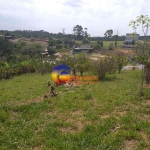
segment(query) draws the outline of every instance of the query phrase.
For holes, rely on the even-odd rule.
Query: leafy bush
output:
[[[90,42],[88,38],[84,38],[82,41],[82,43],[90,43]]]
[[[117,41],[115,41],[115,47],[117,47]]]
[[[104,57],[106,58],[101,58],[101,59],[93,63],[93,72],[97,75],[99,80],[103,80],[107,74],[110,74],[115,72],[117,68],[117,64],[115,58],[113,57]]]
[[[108,50],[113,50],[113,43],[110,43],[109,48],[108,46]]]
[[[101,46],[99,47],[103,47],[103,41],[97,41],[97,44]]]
[[[40,60],[36,59],[38,60],[31,60],[20,62],[14,63],[10,63],[8,64],[1,61],[0,62],[0,79],[9,79],[13,77],[14,76],[23,74],[28,73],[32,73],[39,72],[43,74],[43,73],[50,72],[52,71],[53,65],[48,62],[43,62],[43,64]]]

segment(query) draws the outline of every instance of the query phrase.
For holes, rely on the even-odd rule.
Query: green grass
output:
[[[104,49],[108,49],[108,48],[111,42],[112,43],[113,43],[114,48],[115,46],[115,41],[103,41],[103,47]],[[117,41],[117,47],[122,47],[124,42],[125,41]],[[96,41],[92,41],[92,43],[98,43]]]
[[[103,47],[104,49],[108,49],[108,48],[111,42],[112,43],[113,43],[114,48],[115,46],[115,41],[103,41]],[[125,41],[117,41],[117,47],[122,47],[124,42]],[[76,41],[77,44],[82,44],[82,42],[80,41]],[[91,41],[91,43],[98,43],[95,41]]]
[[[144,89],[145,94],[145,98],[140,98],[138,94],[139,90],[141,72],[137,70],[133,71],[124,71],[120,74],[116,74],[112,79],[111,75],[106,81],[102,81],[98,84],[92,85],[85,85],[69,88],[71,89],[66,89],[62,86],[56,87],[57,97],[51,97],[43,99],[44,95],[49,93],[49,89],[46,85],[47,81],[52,79],[50,74],[46,74],[42,76],[39,74],[28,74],[16,77],[9,80],[1,80],[0,83],[0,149],[4,150],[13,149],[50,149],[55,150],[59,149],[70,150],[86,149],[91,150],[97,149],[102,150],[137,149],[138,150],[150,148],[150,105],[147,104],[145,99],[150,99],[150,89],[148,88]]]
[[[113,43],[114,48],[115,46],[115,41],[104,41],[104,48],[108,49],[108,48],[111,42],[112,43]],[[117,41],[117,47],[122,47],[123,46],[123,42],[125,41]]]

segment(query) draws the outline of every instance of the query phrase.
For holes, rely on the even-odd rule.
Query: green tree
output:
[[[97,41],[97,45],[100,45],[98,46],[99,48],[99,49],[103,47],[103,41]]]
[[[113,30],[111,29],[109,30],[107,30],[104,35],[106,36],[104,37],[111,38],[113,34]]]
[[[70,67],[70,68],[73,67],[74,64],[71,57],[67,55],[64,54],[61,58],[62,59],[58,61],[57,64],[60,65],[66,65]]]
[[[114,49],[113,44],[114,43],[110,43],[109,48],[108,46],[108,50],[113,50]]]
[[[131,20],[129,24],[129,26],[131,26],[132,27],[134,31],[133,36],[135,35],[137,27],[140,25],[142,26],[142,30],[145,38],[144,41],[138,41],[136,44],[135,49],[135,53],[137,62],[144,65],[144,68],[142,68],[142,78],[140,91],[140,95],[142,96],[144,95],[143,90],[144,78],[149,85],[150,81],[150,63],[149,58],[150,50],[149,46],[150,44],[150,40],[149,40],[146,38],[148,34],[148,30],[150,25],[150,17],[149,19],[148,15],[141,15],[136,17],[138,18],[135,20]]]
[[[90,43],[90,42],[88,38],[84,38],[82,41],[82,43]]]
[[[102,58],[97,61],[93,62],[93,66],[92,69],[93,67],[93,72],[97,75],[99,80],[104,80],[104,78],[105,78],[107,74],[115,73],[115,72],[117,68],[116,61],[114,57],[104,57],[106,58]]]
[[[79,40],[83,39],[84,34],[83,27],[81,25],[77,25],[73,27],[73,31],[75,36],[76,34],[76,39]]]
[[[119,36],[119,29],[117,29],[116,28],[114,37],[115,39],[115,49],[117,47],[117,43]]]
[[[51,47],[55,45],[55,40],[52,39],[48,41],[49,47]]]
[[[89,71],[90,65],[90,61],[88,57],[85,53],[82,53],[78,54],[76,58],[77,60],[77,68],[80,73],[81,77],[83,74],[83,73]]]
[[[13,53],[13,47],[14,47],[13,43],[9,40],[5,38],[1,37],[0,38],[0,57],[6,58],[4,59],[7,60],[9,56]]]
[[[90,38],[90,34],[88,34],[87,30],[88,30],[85,26],[84,31],[85,29],[84,33],[84,37],[87,39],[89,36]]]
[[[120,52],[118,52],[115,57],[117,62],[118,68],[119,73],[120,73],[122,68],[128,63],[128,58],[124,53]]]
[[[117,41],[115,41],[115,49],[117,46]]]
[[[103,41],[100,41],[100,44],[102,48],[103,46]]]

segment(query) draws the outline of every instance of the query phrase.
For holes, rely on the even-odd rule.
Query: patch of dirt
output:
[[[43,124],[39,126],[41,127],[36,128],[34,132],[36,136],[36,138],[39,134],[39,132],[44,130],[46,126],[46,123]]]
[[[149,105],[150,105],[150,100],[146,100],[146,104]]]
[[[79,109],[77,110],[72,112],[70,117],[66,119],[66,122],[73,124],[75,124],[77,126],[78,130],[83,130],[81,129],[85,126],[83,125],[87,123],[86,121],[84,122],[80,121],[83,119],[83,111]]]
[[[104,115],[100,117],[103,119],[105,119],[111,117],[108,115]]]
[[[81,110],[77,110],[73,112],[72,112],[70,117],[68,117],[65,121],[70,124],[73,125],[77,126],[76,127],[74,130],[74,128],[69,126],[70,127],[64,128],[64,127],[60,129],[63,133],[66,132],[73,133],[81,131],[84,127],[85,125],[90,124],[91,124],[91,121],[85,120],[83,120],[83,115],[82,117],[83,111]]]
[[[142,150],[150,150],[149,148],[145,148]]]
[[[121,111],[123,112],[118,112],[118,114],[122,116],[126,114],[126,111]]]
[[[131,49],[127,49],[123,48],[124,49],[119,48],[114,51],[122,52],[126,54],[133,54],[133,51]]]
[[[75,133],[81,131],[84,127],[85,125],[90,124],[92,123],[89,121],[81,122],[83,121],[77,120],[77,121],[71,118],[69,118],[65,121],[71,124],[75,124],[77,127],[77,129],[72,128],[74,127],[61,128],[60,130],[64,133],[68,132],[69,133]]]
[[[39,146],[35,146],[37,147],[33,147],[32,150],[40,150],[42,148]]]
[[[15,40],[11,40],[11,42],[18,42],[19,39],[13,39]]]
[[[77,121],[76,124],[78,128],[79,132],[80,131],[83,129],[84,125],[81,121]]]
[[[130,106],[135,107],[133,108],[139,109],[139,106],[138,106],[134,104],[130,104]]]
[[[75,133],[77,131],[75,130],[71,127],[67,127],[69,128],[63,128],[59,129],[62,131],[60,132],[67,133]]]
[[[145,115],[142,114],[138,115],[139,118],[144,121],[146,120],[150,120],[150,115]]]
[[[149,140],[146,134],[142,132],[140,132],[141,135],[145,142],[148,143],[149,141]]]
[[[71,116],[76,116],[76,115],[80,116],[84,113],[83,112],[82,110],[77,110],[71,113],[73,115]]]
[[[51,116],[56,115],[56,112],[49,111],[48,110],[47,115]]]
[[[126,114],[128,112],[124,111],[119,111],[121,112],[116,112],[117,115],[122,116]]]
[[[125,150],[133,150],[134,149],[136,145],[136,141],[134,140],[129,140],[131,141],[126,141],[125,144],[125,148],[124,146]]]
[[[44,101],[44,97],[42,96],[39,97],[34,99],[32,99],[20,102],[19,105],[27,105],[33,103],[39,103]]]
[[[71,118],[67,118],[66,121],[66,122],[71,123],[75,122],[73,121],[75,120]]]
[[[26,100],[25,101],[21,101],[18,103],[15,104],[18,106],[23,105],[27,105],[33,103],[38,103],[42,102],[46,99],[50,97],[50,96],[45,94],[42,96],[40,96],[34,99]],[[46,97],[45,98],[45,96],[46,96]],[[48,97],[47,98],[47,96],[48,96]]]
[[[150,84],[148,85],[149,84],[144,84],[143,87],[146,88],[150,88]]]

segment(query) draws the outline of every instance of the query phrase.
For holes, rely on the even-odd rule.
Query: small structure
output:
[[[133,48],[135,44],[135,43],[138,39],[139,38],[139,34],[133,34],[135,35],[128,33],[126,35],[126,39],[125,39],[123,47],[128,48]]]
[[[57,57],[61,57],[62,55],[58,52],[54,54],[53,55]]]
[[[46,50],[45,49],[43,53],[41,53],[42,57],[42,62],[47,62],[51,61],[50,56],[47,49]]]
[[[13,39],[13,37],[11,36],[5,36],[6,39]]]
[[[87,54],[92,52],[93,48],[89,45],[83,45],[79,47],[74,47],[71,53],[73,54],[71,55],[77,54],[83,52],[83,53],[87,53]]]
[[[49,54],[47,49],[45,50],[44,51],[44,52],[40,54],[44,55],[48,55]]]
[[[54,54],[52,54],[50,55],[48,50],[46,48],[46,51],[45,49],[43,53],[41,53],[42,58],[41,58],[43,62],[55,63],[55,60],[61,60],[59,59],[63,56],[58,52]]]

